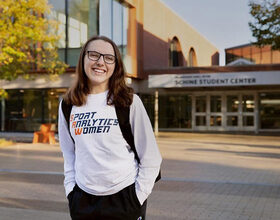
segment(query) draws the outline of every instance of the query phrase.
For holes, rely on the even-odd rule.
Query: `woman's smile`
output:
[[[98,68],[92,68],[92,69],[96,75],[102,75],[107,72],[106,71],[106,70]]]

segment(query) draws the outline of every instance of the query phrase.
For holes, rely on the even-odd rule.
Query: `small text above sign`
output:
[[[149,75],[149,88],[165,88],[188,87],[206,87],[229,86],[239,86],[262,85],[280,85],[280,71],[269,71],[265,72],[246,72],[224,73],[198,74],[169,74],[153,75]]]

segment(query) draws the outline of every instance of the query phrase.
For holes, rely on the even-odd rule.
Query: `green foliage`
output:
[[[8,97],[8,93],[3,89],[0,88],[0,99],[3,98],[7,98]]]
[[[57,47],[56,45],[60,36],[57,35],[58,22],[47,18],[50,12],[50,7],[48,4],[47,0],[0,0],[0,79],[9,80],[15,79],[20,75],[27,78],[30,73],[41,69],[49,74],[60,74],[64,72],[67,65],[58,59]]]
[[[256,39],[256,45],[260,47],[267,45],[271,45],[273,50],[280,50],[280,5],[279,0],[262,0],[257,2],[252,0],[249,4],[250,9],[250,13],[254,19],[252,22],[248,22],[253,35]]]

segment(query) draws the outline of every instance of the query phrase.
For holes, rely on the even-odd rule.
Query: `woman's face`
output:
[[[87,76],[90,81],[90,82],[93,87],[103,89],[104,91],[108,89],[109,80],[113,73],[115,68],[115,64],[114,59],[116,59],[113,47],[111,44],[105,41],[101,40],[94,40],[88,44],[85,56],[84,57],[84,69]],[[106,55],[105,57],[101,55],[101,57],[100,54]]]

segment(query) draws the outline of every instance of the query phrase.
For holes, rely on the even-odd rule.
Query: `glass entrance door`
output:
[[[243,93],[233,93],[215,94],[195,95],[193,98],[193,126],[194,130],[200,130],[223,131],[252,131],[256,129],[256,113],[257,115],[256,106],[256,102],[257,98],[256,94],[247,94]]]
[[[276,130],[276,129],[280,130],[280,93],[261,93],[260,96],[260,129],[269,130],[267,129]]]
[[[195,96],[194,99],[194,115],[193,119],[194,125],[195,130],[205,130],[207,125],[207,120],[206,122],[207,114],[206,116],[207,110],[207,97],[206,95],[203,95],[199,96]]]
[[[222,124],[222,96],[220,95],[210,95],[210,122],[209,126],[213,129],[217,129],[221,128]]]

